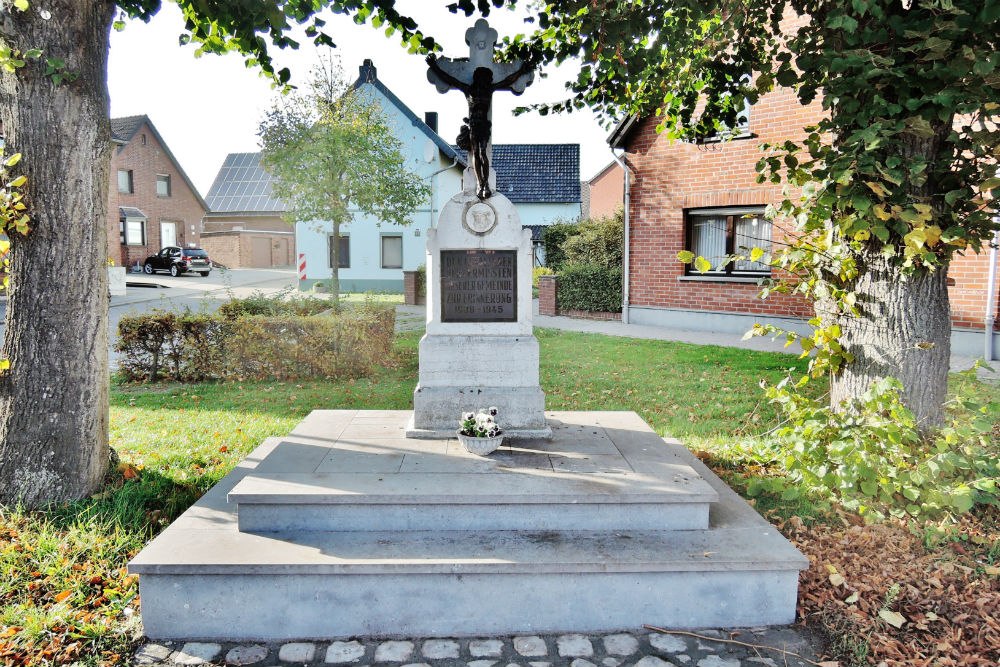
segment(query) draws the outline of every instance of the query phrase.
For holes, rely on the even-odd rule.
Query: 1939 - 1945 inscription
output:
[[[441,266],[441,304],[442,322],[517,322],[516,263],[516,250],[442,250],[440,254]]]

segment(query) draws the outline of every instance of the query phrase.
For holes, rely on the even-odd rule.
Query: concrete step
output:
[[[297,531],[548,530],[688,530],[708,527],[709,504],[717,499],[717,493],[688,467],[671,464],[652,464],[646,473],[608,473],[566,474],[540,471],[535,475],[507,475],[476,473],[334,473],[247,475],[228,495],[229,503],[237,503],[240,532]]]
[[[171,539],[157,538],[130,566],[140,577],[145,634],[153,638],[256,639],[322,638],[406,634],[422,636],[524,632],[599,631],[651,623],[665,627],[720,627],[789,623],[794,620],[798,570],[804,566],[802,556],[772,528],[756,527],[707,531],[557,531],[303,532],[255,535],[215,529],[191,531]]]
[[[650,623],[665,627],[727,627],[788,623],[794,619],[798,573],[809,561],[676,441],[663,441],[634,412],[546,413],[554,434],[550,442],[518,443],[488,457],[474,457],[454,448],[458,441],[413,441],[402,438],[408,412],[322,411],[312,413],[285,439],[268,439],[130,562],[130,571],[139,573],[144,630],[151,638],[245,640],[407,635],[432,636],[612,630]],[[698,529],[677,529],[695,516]]]

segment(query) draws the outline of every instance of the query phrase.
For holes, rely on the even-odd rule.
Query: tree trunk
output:
[[[933,272],[921,269],[908,276],[902,275],[899,268],[891,266],[880,252],[870,251],[859,257],[860,276],[855,286],[860,317],[842,316],[838,319],[842,332],[841,342],[856,358],[831,379],[831,404],[836,406],[841,400],[858,397],[868,389],[873,381],[889,377],[897,378],[903,385],[902,401],[914,414],[922,431],[939,425],[946,393],[950,354],[951,325],[946,265]]]
[[[27,61],[26,67],[0,74],[0,110],[8,155],[19,151],[24,157],[15,169],[28,177],[25,189],[31,220],[28,235],[11,234],[10,287],[1,355],[11,361],[10,370],[0,378],[0,501],[33,507],[85,497],[98,489],[108,465],[108,363],[107,204],[111,142],[106,76],[109,32],[115,5],[102,0],[47,0],[44,4],[33,1],[25,13],[11,8],[0,17],[0,42],[23,53],[33,48],[43,49],[43,58]],[[56,82],[44,74],[46,58],[61,58],[73,81]]]
[[[340,238],[339,230],[340,226],[340,222],[333,221],[333,255],[331,263],[331,290],[335,304],[340,304],[339,264],[340,254],[339,242]]]

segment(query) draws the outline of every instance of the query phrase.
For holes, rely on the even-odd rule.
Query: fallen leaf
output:
[[[986,575],[996,576],[1000,576],[1000,566],[987,566],[984,568]]]
[[[845,603],[849,604],[853,604],[857,602],[860,598],[859,592],[853,592],[849,597],[845,599]]]
[[[896,628],[901,628],[906,621],[905,617],[897,612],[894,612],[887,609],[881,609],[878,614],[879,618]]]
[[[67,590],[60,593],[55,596],[55,602],[59,603],[63,602],[71,596],[73,592],[71,590]]]
[[[840,574],[835,572],[835,573],[829,575],[829,580],[832,585],[837,586],[842,586],[846,584],[846,579]]]

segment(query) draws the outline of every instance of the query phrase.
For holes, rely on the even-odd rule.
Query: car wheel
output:
[[[154,273],[154,269],[152,265],[152,264],[148,262],[144,264],[143,269],[144,273],[152,275]]]
[[[170,275],[175,277],[180,276],[181,272],[179,268],[176,264],[172,264],[170,268]]]
[[[199,272],[202,277],[208,277],[210,273],[209,271],[201,271],[203,272]]]

